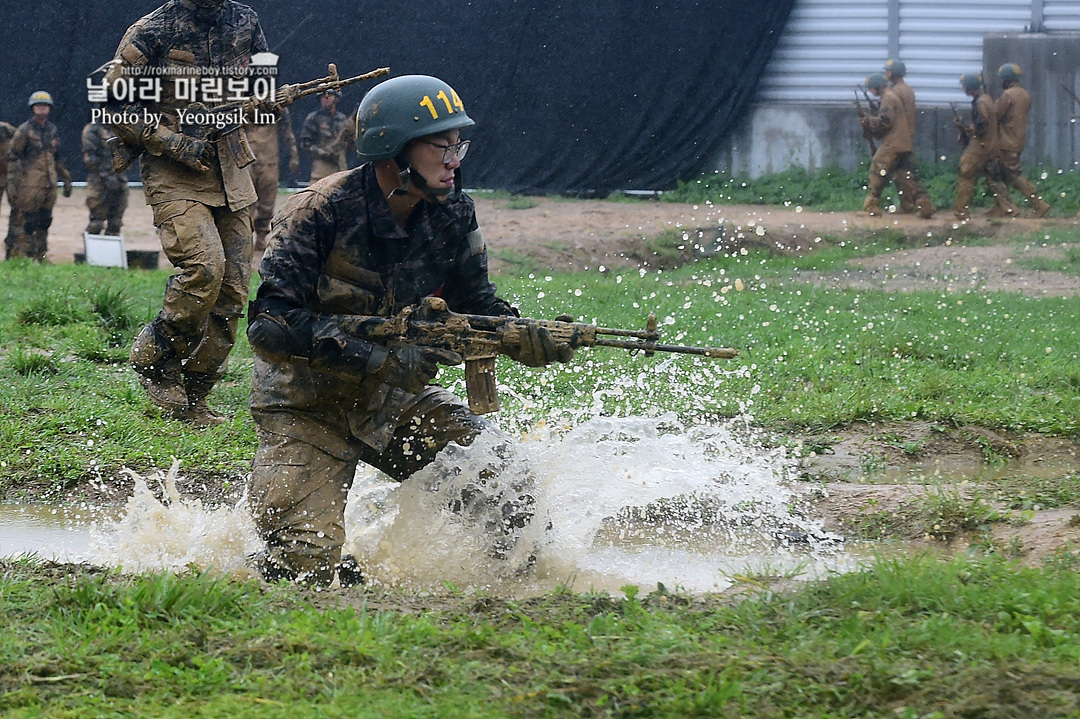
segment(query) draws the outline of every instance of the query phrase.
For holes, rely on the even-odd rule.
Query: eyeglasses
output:
[[[465,158],[470,144],[470,140],[463,140],[457,143],[445,145],[426,140],[421,140],[426,144],[443,149],[442,161],[445,165],[453,162],[455,158],[460,162]]]

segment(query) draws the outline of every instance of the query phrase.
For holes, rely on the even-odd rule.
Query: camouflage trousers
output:
[[[363,462],[382,471],[394,479],[402,481],[432,462],[439,451],[452,442],[468,446],[488,425],[484,420],[470,412],[454,394],[438,388],[431,388],[419,395],[410,395],[409,404],[386,449],[380,453],[354,438],[348,444],[349,450],[328,451],[302,439],[273,432],[266,426],[281,427],[280,417],[270,418],[268,413],[252,411],[259,430],[259,446],[255,456],[249,492],[249,506],[260,535],[266,542],[269,563],[283,571],[283,575],[318,584],[330,584],[341,557],[341,548],[345,540],[344,520],[346,500],[358,463]]]
[[[154,218],[163,251],[176,270],[167,283],[161,313],[156,321],[184,365],[185,374],[219,375],[235,342],[239,318],[245,307],[250,285],[252,250],[251,218],[247,208],[234,211],[226,207],[211,207],[198,202],[180,200],[153,205]]]
[[[107,189],[99,185],[88,185],[86,201],[89,212],[89,220],[86,231],[91,234],[104,234],[112,236],[116,236],[121,234],[122,223],[124,214],[127,208],[129,191],[126,184],[116,189]]]
[[[959,165],[957,185],[957,194],[953,210],[957,216],[963,218],[968,216],[970,204],[977,183],[980,177],[984,177],[994,199],[996,209],[1001,212],[1011,212],[1016,208],[1009,199],[1007,186],[996,175],[997,156],[981,150],[973,141],[962,154]]]
[[[1014,188],[1021,192],[1033,206],[1037,205],[1041,199],[1036,185],[1023,174],[1019,158],[1021,153],[1002,150],[999,156],[1002,177],[1001,178],[1002,184],[1008,187]]]
[[[11,205],[8,233],[5,239],[5,257],[11,259],[20,257],[43,261],[47,252],[47,236],[53,217],[52,211],[56,201],[56,190],[20,194],[11,192],[13,188],[9,185],[8,194]]]
[[[274,214],[277,199],[279,180],[279,169],[276,165],[272,165],[264,162],[257,161],[252,166],[252,178],[258,199],[256,203],[250,208],[254,225],[254,232],[257,237],[263,237],[269,232],[271,220]]]
[[[883,190],[890,181],[895,181],[903,208],[917,207],[926,217],[934,211],[927,192],[919,180],[913,153],[909,152],[899,153],[883,152],[879,150],[872,160],[868,177],[868,195],[864,203],[864,209],[873,212],[881,212],[880,201]]]

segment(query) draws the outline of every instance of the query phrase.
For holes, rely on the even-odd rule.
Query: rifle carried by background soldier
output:
[[[195,124],[182,123],[183,133],[212,143],[223,138],[229,145],[238,167],[243,168],[255,161],[255,157],[241,130],[243,125],[256,110],[276,114],[304,97],[321,94],[332,90],[337,91],[346,86],[388,75],[390,68],[383,67],[361,75],[343,79],[339,77],[336,65],[332,63],[328,65],[328,75],[307,82],[288,85],[277,88],[272,98],[261,99],[254,97],[233,101],[210,107],[202,103],[193,103],[182,111],[180,115],[196,117],[206,121]],[[123,143],[118,137],[108,140],[113,153],[113,167],[118,172],[124,172],[144,150]],[[219,117],[224,118],[224,122],[215,122],[210,119]]]
[[[953,122],[958,130],[958,140],[962,148],[967,146],[971,140],[972,128],[967,125],[955,102],[950,102],[950,106],[953,112]]]
[[[861,122],[863,118],[867,116],[866,112],[863,108],[862,104],[859,98],[859,88],[855,88],[855,104],[857,111],[857,115],[862,126],[863,137],[867,140],[872,157],[877,151],[876,144],[872,133],[867,125]],[[871,111],[876,112],[877,108],[871,100],[867,96],[867,101],[870,106]],[[865,89],[863,91],[865,96]]]
[[[557,344],[572,348],[600,346],[642,351],[647,357],[658,351],[730,359],[738,355],[736,349],[660,344],[656,315],[650,313],[645,330],[610,329],[564,319],[548,320],[502,316],[460,314],[450,311],[442,298],[427,297],[417,306],[407,307],[393,317],[367,316],[347,316],[342,325],[349,334],[379,344],[403,343],[448,350],[459,355],[465,363],[467,393],[470,410],[478,415],[498,411],[499,404],[495,381],[495,361],[499,354],[509,355],[522,344],[525,334],[542,328],[550,334]]]

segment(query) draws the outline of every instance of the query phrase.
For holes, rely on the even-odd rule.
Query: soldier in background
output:
[[[81,136],[83,160],[87,170],[87,192],[86,203],[89,210],[89,220],[86,233],[116,236],[121,234],[123,216],[128,204],[129,183],[125,173],[115,171],[112,162],[112,151],[106,141],[116,136],[109,128],[99,123],[91,122],[84,127]]]
[[[1026,143],[1026,129],[1032,100],[1029,94],[1019,83],[1021,72],[1020,66],[1014,63],[1006,63],[999,68],[998,75],[1003,84],[1004,91],[995,104],[995,112],[998,125],[999,153],[1002,175],[1001,180],[1004,185],[1019,190],[1031,204],[1036,218],[1045,217],[1051,206],[1042,199],[1035,184],[1023,175],[1019,159]],[[1013,214],[1018,208],[1010,201],[1006,204]]]
[[[289,154],[289,174],[295,174],[299,169],[299,159],[297,142],[291,123],[291,117],[287,108],[283,108],[275,123],[249,124],[246,127],[249,143],[257,159],[250,167],[258,199],[252,207],[252,214],[254,225],[254,250],[264,250],[266,237],[269,232],[271,219],[274,213],[280,177],[280,151],[279,140],[284,142]]]
[[[962,140],[966,139],[966,146],[960,158],[954,214],[957,219],[962,221],[970,219],[970,203],[978,178],[985,176],[996,206],[990,213],[1000,215],[1009,214],[1008,190],[998,176],[999,145],[997,117],[994,103],[989,94],[984,91],[982,74],[976,73],[961,75],[960,82],[965,94],[972,98],[971,125],[966,125],[958,118],[954,120],[961,134]]]
[[[257,200],[251,176],[226,139],[211,140],[182,133],[178,113],[191,102],[177,97],[177,83],[164,79],[159,100],[116,105],[130,117],[145,117],[143,111],[161,113],[160,123],[112,124],[128,155],[140,155],[141,179],[163,250],[175,269],[166,286],[161,313],[135,338],[129,359],[152,403],[170,412],[173,417],[201,428],[225,421],[205,401],[224,371],[249,291],[252,251],[252,222],[249,206]],[[267,44],[255,10],[234,0],[171,0],[134,23],[123,36],[105,80],[110,84],[126,75],[157,75],[160,68],[206,69],[202,83],[248,65],[253,55],[267,51]]]
[[[348,169],[346,150],[355,142],[355,124],[349,117],[337,111],[337,105],[340,98],[340,92],[332,90],[320,96],[321,107],[307,116],[303,125],[300,138],[300,148],[312,155],[312,170],[309,182],[313,183],[331,174]]]
[[[875,137],[882,140],[871,162],[868,180],[868,195],[862,208],[872,216],[882,215],[881,194],[889,180],[894,180],[902,197],[908,195],[918,208],[919,215],[924,218],[931,218],[935,210],[926,191],[918,180],[912,153],[912,140],[906,113],[899,97],[890,89],[883,75],[877,74],[866,78],[866,87],[881,99],[877,113],[873,115],[860,114],[860,123]]]
[[[884,78],[890,83],[891,89],[901,101],[908,124],[909,131],[913,142],[916,136],[917,109],[914,92],[905,80],[906,74],[906,64],[897,59],[890,59],[885,64],[883,74]],[[902,214],[913,214],[916,210],[915,200],[909,193],[899,192],[900,206],[897,211]],[[915,156],[913,150],[912,157],[912,164],[915,165]]]
[[[15,132],[16,128],[9,123],[0,121],[0,198],[2,198],[6,188],[7,183],[8,165],[8,155],[10,148],[11,140]]]
[[[72,193],[71,175],[58,155],[60,144],[57,127],[47,119],[53,105],[51,95],[44,91],[36,91],[30,97],[28,103],[34,116],[19,126],[12,137],[8,157],[8,191],[11,210],[8,234],[5,242],[6,258],[27,257],[43,262],[46,254],[48,230],[52,222],[52,211],[57,198],[57,179],[62,178],[64,184],[63,195],[68,198]]]

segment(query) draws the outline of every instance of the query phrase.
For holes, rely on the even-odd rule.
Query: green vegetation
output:
[[[877,560],[863,571],[829,578],[789,594],[764,591],[737,602],[689,598],[660,587],[648,594],[626,586],[627,599],[557,592],[531,601],[446,596],[437,610],[418,614],[384,608],[408,604],[408,599],[369,589],[341,595],[351,606],[334,604],[295,588],[218,580],[202,574],[129,577],[24,562],[0,564],[0,606],[6,629],[0,641],[0,710],[6,717],[386,717],[685,717],[689,716],[820,717],[1076,717],[1078,712],[1080,579],[1076,554],[1062,552],[1044,569],[1018,569],[999,556],[943,561],[927,556],[904,560]]]
[[[848,211],[860,209],[865,198],[869,161],[864,159],[858,168],[850,172],[834,166],[808,171],[800,167],[754,179],[718,171],[687,182],[680,182],[675,190],[666,192],[661,196],[664,201],[722,204],[761,204],[799,206],[822,211]],[[1052,206],[1052,215],[1073,216],[1080,208],[1080,172],[1066,172],[1040,166],[1027,169],[1026,173],[1038,186],[1042,195]],[[951,208],[954,202],[957,167],[955,162],[928,163],[924,161],[919,164],[920,176],[936,208]],[[985,183],[981,181],[972,202],[973,206],[982,207],[992,204],[985,190]],[[884,194],[884,206],[897,203],[896,187],[890,183]],[[1022,208],[1026,208],[1026,201],[1013,190],[1013,198]]]
[[[643,327],[649,311],[657,313],[666,342],[737,347],[741,356],[730,362],[679,356],[646,358],[614,350],[583,350],[572,364],[533,371],[501,360],[501,379],[516,391],[506,396],[500,420],[508,429],[526,429],[538,421],[599,412],[621,414],[676,412],[687,418],[709,420],[747,413],[760,425],[775,430],[822,430],[856,421],[919,419],[1069,435],[1080,435],[1080,324],[1080,298],[1036,298],[971,290],[957,293],[829,290],[793,281],[798,270],[839,270],[849,259],[905,246],[901,235],[884,233],[872,238],[829,242],[830,247],[802,257],[774,257],[756,250],[715,257],[671,270],[544,274],[523,263],[513,275],[497,278],[502,292],[531,316],[553,317],[563,312],[608,326]],[[49,266],[9,261],[0,265],[0,342],[7,349],[0,362],[0,398],[7,410],[0,417],[0,490],[5,494],[61,492],[78,481],[127,466],[139,471],[167,466],[175,455],[186,467],[235,479],[248,471],[255,446],[254,428],[246,407],[253,358],[243,330],[225,377],[210,400],[233,418],[223,426],[200,432],[163,416],[147,400],[125,360],[134,333],[156,313],[167,274],[69,265]],[[463,393],[463,371],[450,368],[442,380]]]

